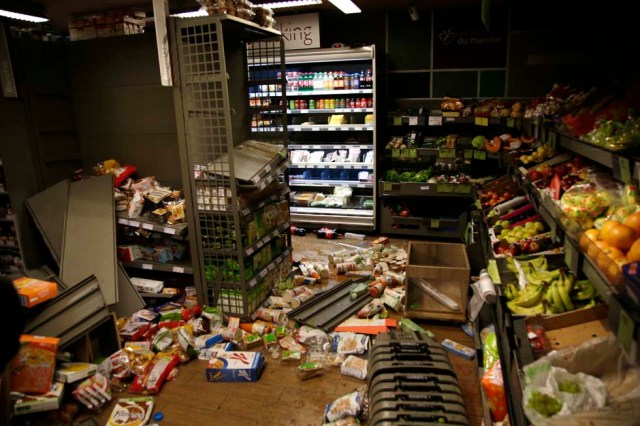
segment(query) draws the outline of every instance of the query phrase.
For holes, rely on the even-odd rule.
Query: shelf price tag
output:
[[[142,228],[148,230],[153,230],[154,227],[153,224],[146,223],[142,223]]]
[[[383,182],[383,192],[391,192],[393,189],[393,184],[390,182]]]
[[[184,269],[183,267],[173,266],[172,268],[172,272],[177,273],[184,273]]]
[[[450,193],[454,192],[454,184],[448,183],[441,183],[437,184],[437,192],[440,193]]]
[[[428,125],[431,126],[442,126],[442,116],[429,116],[428,119]]]
[[[620,311],[618,327],[616,335],[618,341],[620,345],[628,356],[631,358],[634,339],[634,333],[635,325],[633,321],[629,316],[624,310],[624,308],[621,308]]]
[[[172,235],[175,235],[176,231],[176,229],[175,228],[165,227],[164,226],[163,231],[164,233]]]
[[[509,117],[509,118],[506,119],[506,126],[510,128],[514,128],[515,126],[514,118]]]
[[[630,184],[632,176],[630,161],[628,158],[621,157],[617,157],[618,159],[618,163],[620,174],[620,180],[626,184]]]
[[[473,149],[465,149],[464,152],[464,158],[467,159],[472,159],[474,154]]]
[[[456,154],[456,153],[455,149],[440,149],[439,152],[439,158],[455,158]]]
[[[488,126],[489,124],[489,117],[475,117],[475,125],[480,126]]]
[[[129,226],[134,227],[140,227],[140,222],[135,221],[131,220],[129,220]]]
[[[494,259],[489,259],[487,266],[487,271],[492,280],[493,280],[494,284],[501,284],[501,280],[499,271],[496,260]]]
[[[408,157],[408,149],[404,148],[401,148],[400,151],[400,156],[401,158],[405,158]]]
[[[313,127],[312,126],[311,131],[320,131],[320,128],[318,127]]]
[[[396,126],[401,126],[402,124],[402,117],[398,116],[394,117],[393,118],[393,125]]]
[[[474,150],[473,155],[473,159],[478,160],[486,160],[487,153],[485,152],[487,151],[479,150]]]
[[[418,117],[416,116],[410,116],[409,119],[409,125],[416,126],[414,125],[418,125]]]
[[[336,129],[336,127],[328,127],[327,130],[330,131],[335,131]]]
[[[152,264],[148,264],[144,263],[146,264],[142,264],[142,269],[147,270],[153,270],[153,266]]]
[[[400,149],[392,149],[392,157],[395,158],[400,157]]]
[[[438,229],[440,227],[439,223],[439,219],[430,219],[430,228],[434,229]]]
[[[454,185],[454,191],[455,193],[470,194],[471,192],[471,185],[469,184],[458,184]]]
[[[417,158],[417,149],[413,148],[411,148],[407,150],[407,154],[409,158]]]

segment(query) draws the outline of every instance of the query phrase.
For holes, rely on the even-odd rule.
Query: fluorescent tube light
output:
[[[13,19],[26,21],[36,23],[40,23],[49,21],[47,18],[19,13],[9,11],[0,9],[0,16],[1,16]]]
[[[256,4],[255,6],[273,9],[294,7],[298,7],[314,5],[321,4],[323,0],[294,0],[290,1],[280,1],[268,3],[260,4]]]
[[[350,0],[329,0],[332,4],[346,14],[359,13],[361,12],[361,9]]]
[[[189,12],[185,12],[171,15],[172,17],[187,18],[191,18],[208,16],[208,13],[205,6],[201,6],[198,10]]]

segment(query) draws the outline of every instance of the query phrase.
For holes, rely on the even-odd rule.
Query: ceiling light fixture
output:
[[[185,12],[180,13],[169,15],[173,17],[186,18],[191,18],[208,16],[208,13],[205,6],[201,6],[198,10],[195,11]]]
[[[361,9],[350,0],[329,0],[332,4],[346,14],[359,13],[361,12]]]
[[[49,21],[48,19],[43,17],[25,14],[13,12],[8,10],[0,9],[0,16],[18,20],[26,21],[36,23],[40,23]]]
[[[280,1],[260,4],[256,4],[256,6],[273,9],[285,8],[296,7],[308,6],[313,5],[317,5],[322,3],[322,0],[293,0],[291,1]]]

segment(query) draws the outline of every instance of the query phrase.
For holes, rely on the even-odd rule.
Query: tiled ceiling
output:
[[[71,16],[105,10],[130,7],[143,8],[151,17],[152,5],[152,0],[31,0],[31,2],[40,5],[45,8],[45,12],[50,20],[59,25],[64,26]],[[384,12],[396,10],[408,10],[409,7],[414,6],[421,10],[461,7],[480,7],[482,0],[352,0],[365,12]],[[280,9],[275,11],[276,16],[284,14],[337,10],[328,0],[324,0],[321,5],[287,9]],[[199,6],[197,0],[169,0],[170,10],[181,10],[194,9]],[[272,1],[273,0],[253,0],[255,5]]]

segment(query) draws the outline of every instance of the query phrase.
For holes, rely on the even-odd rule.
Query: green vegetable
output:
[[[531,396],[528,401],[528,407],[533,409],[545,417],[550,417],[559,412],[562,407],[562,403],[553,397],[534,390]]]
[[[580,386],[578,383],[568,380],[558,383],[558,387],[561,392],[574,393],[572,394],[579,393],[581,390]]]
[[[485,136],[481,135],[480,135],[473,138],[471,143],[473,147],[477,149],[481,149],[483,148],[486,141],[486,140]]]

